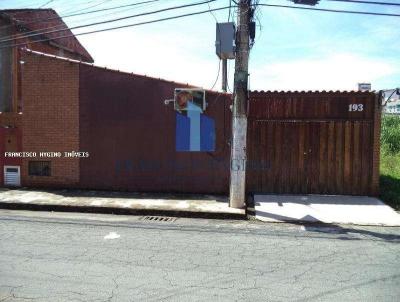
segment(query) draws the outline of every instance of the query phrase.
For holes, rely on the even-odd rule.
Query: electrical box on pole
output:
[[[216,23],[216,41],[215,43],[217,56],[221,59],[235,59],[235,26],[233,22],[228,22],[226,23]]]
[[[224,23],[216,23],[216,40],[215,44],[216,48],[216,53],[220,60],[222,60],[222,89],[225,93],[227,90],[227,59],[235,59],[235,39],[236,31],[235,26],[233,22],[228,22]]]

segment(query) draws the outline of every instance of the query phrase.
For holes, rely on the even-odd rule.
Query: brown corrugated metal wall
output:
[[[251,192],[300,194],[338,194],[361,195],[376,195],[378,191],[378,183],[379,153],[374,149],[379,148],[376,120],[380,118],[380,107],[378,97],[373,93],[335,93],[331,92],[311,93],[303,93],[253,92],[249,100],[247,189]],[[350,111],[350,104],[356,104],[355,111]]]
[[[185,85],[147,77],[113,71],[81,64],[80,72],[80,150],[90,152],[89,158],[80,158],[80,186],[84,188],[138,191],[143,192],[175,192],[186,193],[227,194],[229,183],[229,162],[230,112],[229,107],[231,99],[230,95],[211,92],[205,92],[208,105],[205,114],[215,121],[216,148],[214,152],[177,152],[175,148],[175,136],[176,114],[172,103],[165,105],[163,101],[173,98],[174,89]]]

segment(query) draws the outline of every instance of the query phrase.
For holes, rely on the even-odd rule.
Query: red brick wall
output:
[[[79,151],[79,65],[65,61],[28,53],[23,53],[24,64],[21,72],[22,98],[23,106],[22,125],[23,131],[22,146],[24,152],[62,152]],[[28,164],[31,159],[23,159],[21,171],[22,186],[73,187],[79,183],[79,159],[61,158],[46,159],[37,157],[33,160],[51,160],[51,176],[28,176]]]

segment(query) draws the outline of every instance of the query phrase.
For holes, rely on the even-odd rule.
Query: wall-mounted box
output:
[[[235,59],[235,26],[233,22],[229,22],[227,23],[216,23],[216,43],[215,41],[216,48],[216,52],[217,56],[221,59]]]

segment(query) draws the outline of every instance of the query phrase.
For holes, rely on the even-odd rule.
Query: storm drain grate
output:
[[[173,222],[177,220],[178,219],[174,217],[156,216],[145,216],[140,219],[143,221],[161,222]]]

